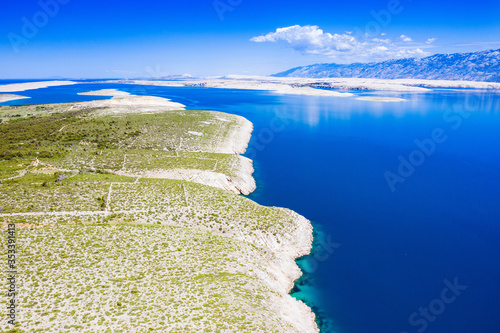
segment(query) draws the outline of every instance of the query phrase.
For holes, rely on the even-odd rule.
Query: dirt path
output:
[[[72,211],[50,212],[36,212],[14,213],[6,213],[0,214],[0,217],[4,217],[27,216],[67,216],[65,215],[72,216],[85,216],[106,215],[126,213],[147,213],[149,210],[131,210],[109,211],[105,211]]]

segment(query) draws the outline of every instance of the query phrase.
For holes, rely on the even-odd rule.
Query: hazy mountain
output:
[[[464,80],[479,81],[500,82],[500,49],[468,53],[444,54],[437,54],[423,58],[409,58],[370,63],[355,63],[347,65],[331,63],[319,64],[294,68],[274,75],[276,77],[295,77],[318,78],[334,77],[396,79],[424,79],[447,80]]]

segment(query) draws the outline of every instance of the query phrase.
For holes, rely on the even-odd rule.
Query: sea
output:
[[[15,93],[33,98],[8,102],[1,105],[72,102],[107,98],[99,96],[78,96],[78,92],[114,88],[140,95],[149,95],[169,98],[194,110],[216,110],[244,116],[254,124],[254,131],[246,155],[254,160],[257,190],[247,197],[264,205],[290,208],[312,221],[316,241],[311,255],[296,260],[304,273],[291,292],[292,296],[303,301],[313,309],[321,332],[350,333],[499,333],[500,327],[500,92],[469,89],[437,89],[416,93],[401,93],[354,91],[352,97],[281,95],[266,91],[220,89],[197,87],[167,87],[88,83],[78,85],[54,87]],[[361,97],[402,97],[405,102],[385,102],[357,100]]]

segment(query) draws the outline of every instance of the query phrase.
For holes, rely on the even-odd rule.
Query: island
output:
[[[31,97],[22,96],[20,95],[10,94],[4,94],[0,93],[0,103],[8,102],[9,101],[23,99],[27,99]]]

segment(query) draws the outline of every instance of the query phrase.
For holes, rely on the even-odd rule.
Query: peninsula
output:
[[[0,107],[0,132],[2,137],[0,153],[0,221],[5,232],[8,225],[16,224],[18,251],[18,328],[23,331],[60,332],[86,332],[131,330],[144,331],[195,332],[243,331],[318,332],[318,327],[311,309],[288,294],[301,273],[294,260],[311,252],[312,228],[309,220],[288,209],[262,206],[237,194],[251,192],[255,189],[252,161],[242,156],[251,137],[252,123],[241,117],[214,111],[188,111],[180,104],[157,97],[136,96],[115,90],[104,90],[88,94],[114,96],[109,100],[75,103]],[[11,329],[4,316],[1,323],[2,330]],[[2,255],[7,256],[3,245]]]

